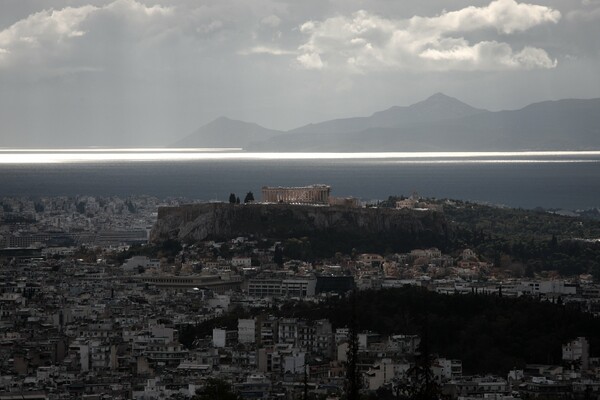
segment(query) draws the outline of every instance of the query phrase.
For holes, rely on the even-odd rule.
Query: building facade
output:
[[[316,279],[311,277],[312,278],[301,278],[279,279],[274,278],[270,279],[262,278],[250,279],[248,282],[248,295],[254,297],[271,297],[275,296],[286,297],[312,297],[315,295],[316,283]]]
[[[331,188],[327,185],[309,185],[311,186],[299,187],[268,187],[266,186],[262,188],[262,201],[268,203],[304,204],[312,204],[329,205]]]

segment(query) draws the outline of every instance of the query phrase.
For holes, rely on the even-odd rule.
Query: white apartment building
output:
[[[578,338],[562,346],[562,360],[570,362],[580,362],[582,370],[587,370],[589,367],[589,343],[585,337],[578,337]]]

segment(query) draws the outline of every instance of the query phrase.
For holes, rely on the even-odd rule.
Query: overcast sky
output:
[[[519,108],[532,102],[555,99],[600,97],[600,0],[463,1],[455,0],[299,0],[105,0],[0,0],[0,96],[1,146],[19,144],[49,146],[69,140],[87,144],[161,145],[171,143],[220,115],[253,122],[275,129],[289,129],[308,123],[341,117],[367,115],[394,105],[409,105],[440,91],[472,105],[493,110]]]

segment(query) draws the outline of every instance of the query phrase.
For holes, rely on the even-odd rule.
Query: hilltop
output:
[[[224,117],[220,117],[173,144],[173,147],[181,148],[192,147],[201,147],[208,148],[219,147],[242,148],[247,148],[254,143],[267,140],[281,133],[281,132],[264,128],[257,124],[234,120]]]
[[[353,247],[361,251],[372,250],[376,247],[382,249],[406,250],[421,246],[442,246],[450,234],[444,215],[435,211],[421,212],[380,208],[351,208],[331,206],[327,207],[279,204],[259,204],[235,205],[224,203],[205,203],[159,208],[157,221],[151,233],[150,241],[158,243],[173,239],[187,244],[205,240],[231,239],[240,236],[248,236],[283,239],[307,237],[315,247],[314,254],[327,254],[337,251],[350,252]]]

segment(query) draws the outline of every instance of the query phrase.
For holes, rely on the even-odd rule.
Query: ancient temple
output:
[[[318,184],[302,187],[268,187],[266,186],[262,188],[262,201],[268,203],[304,204],[329,205],[331,188],[327,185]]]

